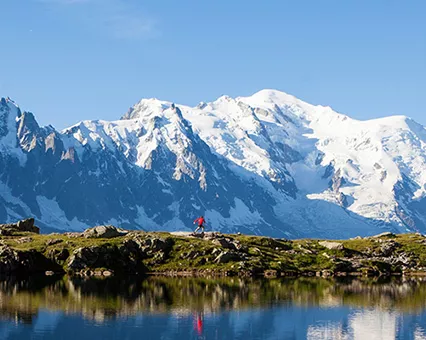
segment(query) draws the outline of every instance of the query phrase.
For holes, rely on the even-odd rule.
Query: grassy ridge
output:
[[[419,234],[386,235],[381,237],[373,237],[338,241],[336,249],[329,249],[321,244],[321,240],[315,239],[288,240],[244,235],[218,235],[208,238],[197,238],[158,232],[131,232],[126,235],[113,238],[86,238],[79,235],[60,234],[42,235],[30,233],[16,233],[12,236],[1,236],[0,241],[3,249],[8,248],[21,255],[36,254],[52,265],[42,269],[74,273],[79,271],[90,274],[107,270],[111,272],[132,271],[132,267],[127,268],[127,261],[133,265],[143,265],[144,273],[203,275],[253,275],[264,274],[273,276],[288,275],[372,275],[422,273],[426,271],[426,238]],[[80,255],[82,249],[90,252],[90,262],[82,254],[81,265],[78,270],[70,265],[72,258]],[[0,251],[0,261],[6,261],[4,253]],[[167,246],[156,248],[156,242]]]

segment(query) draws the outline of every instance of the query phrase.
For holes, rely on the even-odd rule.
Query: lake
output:
[[[312,278],[282,279],[246,279],[232,278],[210,279],[180,278],[138,278],[78,279],[80,278],[60,277],[36,277],[21,279],[9,277],[0,279],[0,339],[219,339],[369,339],[426,339],[426,280],[422,278],[364,279],[332,279]]]

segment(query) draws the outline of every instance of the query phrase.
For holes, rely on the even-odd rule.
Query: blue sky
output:
[[[426,93],[426,1],[368,0],[295,0],[291,1],[279,0],[258,1],[244,0],[150,0],[0,0],[1,10],[0,31],[2,38],[0,53],[0,96],[11,96],[24,109],[33,111],[42,125],[51,124],[60,129],[84,119],[118,119],[132,105],[143,97],[154,97],[194,106],[201,101],[211,101],[224,94],[232,96],[249,95],[264,88],[274,88],[294,95],[310,103],[326,105],[356,118],[365,119],[403,113],[426,125],[426,110],[424,104]]]

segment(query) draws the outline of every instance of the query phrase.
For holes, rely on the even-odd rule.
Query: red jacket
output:
[[[200,217],[196,219],[195,218],[194,223],[198,223],[199,226],[203,225],[205,223],[205,219],[202,217]]]

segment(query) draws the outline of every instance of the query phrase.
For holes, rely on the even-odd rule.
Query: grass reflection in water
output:
[[[100,279],[88,279],[64,277],[60,278],[33,277],[29,279],[3,278],[0,282],[0,317],[22,323],[30,323],[40,310],[60,311],[69,314],[81,314],[86,318],[100,322],[118,317],[143,313],[166,313],[187,314],[202,312],[207,314],[221,311],[254,308],[263,308],[279,304],[306,306],[337,307],[341,306],[375,308],[405,312],[418,312],[426,308],[426,280],[421,278],[403,278],[359,280],[343,280],[314,278],[246,280],[237,278],[203,279],[195,278],[172,278],[154,277],[120,280],[116,278]]]

